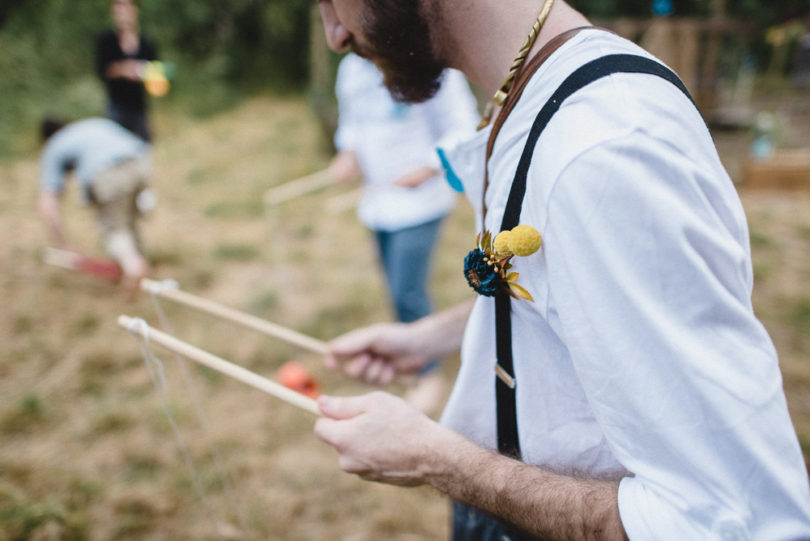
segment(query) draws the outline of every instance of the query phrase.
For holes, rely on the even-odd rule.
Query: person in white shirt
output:
[[[548,0],[541,5],[510,0],[416,2],[405,7],[395,0],[367,1],[322,0],[320,6],[330,47],[359,51],[384,68],[389,89],[416,101],[431,96],[440,67],[456,67],[489,92],[507,96],[497,121],[468,141],[445,149],[452,178],[463,180],[466,194],[478,213],[478,233],[511,231],[483,252],[471,250],[464,269],[471,286],[481,294],[477,300],[408,324],[388,324],[359,329],[332,341],[326,361],[374,383],[416,370],[430,359],[461,348],[461,371],[440,424],[432,421],[397,398],[380,391],[357,397],[321,396],[315,433],[340,453],[340,467],[365,479],[406,486],[429,484],[454,500],[453,540],[537,539],[726,540],[788,541],[810,539],[810,490],[805,463],[788,413],[777,356],[769,336],[753,312],[750,297],[753,281],[748,232],[743,208],[700,115],[677,78],[643,50],[613,34],[594,28],[563,0]],[[517,223],[539,236],[521,235],[521,244],[513,243]],[[516,79],[508,78],[510,63],[520,47]]]
[[[341,61],[337,73],[336,88],[339,116],[334,142],[338,152],[328,168],[334,178],[345,182],[362,175],[364,187],[357,211],[359,218],[374,234],[389,293],[398,322],[411,322],[431,313],[428,285],[431,257],[443,218],[455,207],[456,195],[444,178],[436,147],[473,135],[478,119],[477,104],[465,78],[460,72],[449,70],[443,76],[441,88],[433,98],[421,104],[409,104],[394,100],[382,82],[382,75],[373,63],[354,54],[348,54]],[[408,399],[424,411],[431,412],[439,406],[446,386],[435,361],[420,371],[416,386],[408,392]]]

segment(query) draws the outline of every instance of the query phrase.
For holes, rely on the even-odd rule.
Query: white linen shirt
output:
[[[475,100],[463,75],[459,71],[449,70],[444,73],[441,90],[425,103],[411,105],[395,101],[382,83],[382,75],[373,63],[354,54],[348,54],[339,65],[336,87],[339,112],[338,129],[335,135],[335,146],[339,151],[355,150],[366,186],[358,207],[359,220],[373,230],[392,231],[429,222],[448,213],[455,206],[456,194],[444,180],[436,150],[437,144],[469,137],[474,131],[478,118]],[[416,188],[399,187],[392,184],[400,176],[421,166],[433,166],[439,173]]]
[[[568,98],[539,139],[528,176],[520,223],[532,225],[543,235],[543,245],[535,255],[512,258],[520,283],[533,295],[535,301],[512,300],[512,336],[518,425],[523,461],[561,473],[597,478],[621,478],[618,497],[621,518],[630,540],[735,540],[778,541],[810,539],[810,494],[806,468],[786,406],[776,353],[766,331],[754,315],[750,299],[753,280],[745,215],[734,186],[719,161],[711,136],[694,105],[671,82],[646,74],[615,74],[593,83]],[[578,33],[538,69],[499,134],[489,164],[486,228],[497,233],[517,164],[535,115],[566,76],[587,62],[613,52],[649,55],[628,41],[595,28]],[[456,384],[441,422],[488,449],[497,449],[495,417],[495,328],[493,299],[479,296],[469,320],[462,347],[462,362]],[[487,130],[445,152],[479,216]]]

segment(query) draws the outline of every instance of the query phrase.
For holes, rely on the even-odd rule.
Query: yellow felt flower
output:
[[[509,248],[509,239],[510,231],[502,231],[494,238],[493,243],[493,248],[496,253],[501,256],[510,256],[514,254]]]
[[[514,255],[521,256],[527,256],[532,254],[538,250],[542,242],[541,236],[537,230],[528,225],[518,225],[509,232],[508,238],[508,248]]]

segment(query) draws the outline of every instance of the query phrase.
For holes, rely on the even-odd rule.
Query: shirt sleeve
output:
[[[806,537],[808,524],[807,474],[785,402],[776,355],[766,331],[753,314],[750,298],[752,276],[744,216],[731,183],[709,166],[701,166],[666,143],[649,137],[627,136],[593,148],[574,159],[557,178],[550,196],[543,236],[549,295],[558,312],[560,330],[592,410],[616,458],[634,475],[621,481],[618,507],[630,540],[713,539],[797,539]],[[530,174],[539,178],[543,169],[536,164]]]
[[[359,125],[353,114],[355,102],[357,97],[351,95],[347,87],[348,83],[347,78],[351,76],[348,72],[350,67],[349,62],[351,59],[347,57],[341,63],[338,70],[336,80],[335,92],[338,105],[338,123],[334,138],[335,148],[339,151],[351,150],[356,148],[359,135]]]

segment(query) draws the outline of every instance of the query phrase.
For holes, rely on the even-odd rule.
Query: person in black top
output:
[[[106,85],[108,97],[108,117],[148,141],[152,139],[147,114],[147,102],[141,76],[145,62],[159,59],[157,47],[153,41],[140,34],[138,22],[138,8],[133,0],[112,0],[111,11],[116,28],[103,32],[97,39],[95,53],[96,71]]]

